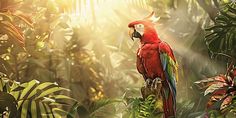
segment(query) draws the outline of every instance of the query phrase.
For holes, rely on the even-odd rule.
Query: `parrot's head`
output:
[[[128,27],[130,28],[129,33],[130,36],[133,41],[135,37],[136,38],[140,39],[141,43],[151,43],[158,42],[161,40],[158,37],[155,27],[155,21],[156,23],[159,19],[159,17],[157,18],[156,19],[155,14],[153,11],[151,14],[142,20],[139,20],[129,23]]]

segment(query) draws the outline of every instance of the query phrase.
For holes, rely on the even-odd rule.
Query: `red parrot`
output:
[[[144,78],[146,82],[151,81],[153,84],[157,81],[161,82],[162,86],[161,91],[161,95],[163,99],[163,103],[164,115],[165,118],[176,117],[176,83],[178,78],[177,71],[178,66],[172,50],[170,46],[165,42],[160,40],[156,31],[154,22],[158,20],[155,17],[155,15],[153,11],[148,17],[142,20],[138,20],[130,23],[128,26],[130,29],[129,34],[132,39],[136,38],[140,39],[141,46],[139,48],[137,52],[137,60],[136,64],[138,72],[143,75]]]

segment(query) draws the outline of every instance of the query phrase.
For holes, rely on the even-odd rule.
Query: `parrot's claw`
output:
[[[161,82],[161,78],[158,78],[158,77],[154,79],[151,86],[152,89],[157,89],[158,84],[162,83]]]
[[[148,78],[145,82],[145,88],[149,88],[147,87],[151,86],[152,80]]]

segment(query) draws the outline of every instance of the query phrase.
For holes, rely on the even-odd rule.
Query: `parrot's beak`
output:
[[[129,30],[129,34],[130,38],[134,41],[134,28],[132,26]]]

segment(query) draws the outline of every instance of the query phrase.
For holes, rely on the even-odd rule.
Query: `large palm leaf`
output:
[[[10,81],[9,78],[8,80],[4,74],[1,74],[0,83],[0,90],[6,97],[6,95],[11,96],[17,101],[17,110],[18,112],[17,117],[26,118],[36,118],[47,117],[51,118],[60,116],[65,116],[69,113],[60,108],[63,106],[67,106],[68,108],[69,104],[67,102],[63,102],[66,100],[70,100],[75,101],[75,100],[67,96],[58,94],[58,92],[64,91],[68,91],[70,90],[60,87],[55,83],[48,82],[42,83],[36,80],[32,80],[32,81],[21,84],[15,81]],[[10,107],[13,111],[15,107]],[[16,113],[14,112],[10,112],[14,114]],[[10,106],[14,103],[9,104]],[[10,99],[11,97],[7,98]]]

